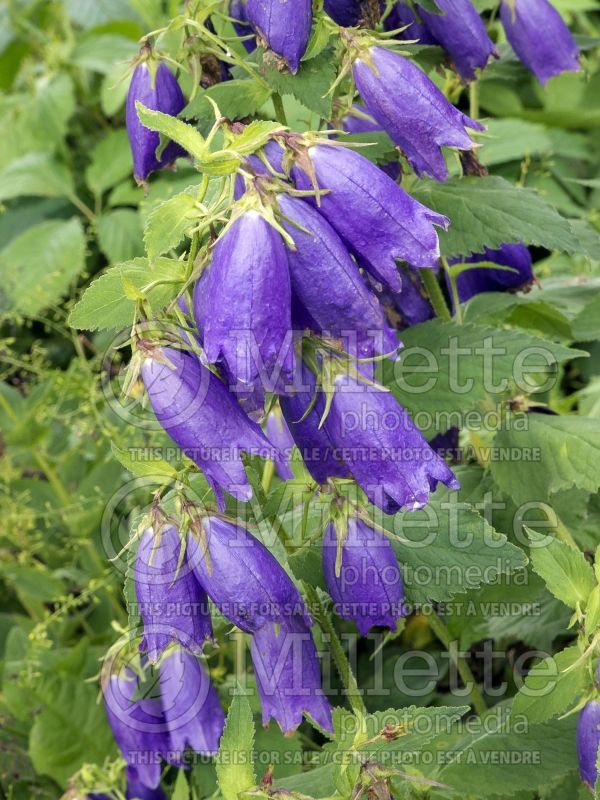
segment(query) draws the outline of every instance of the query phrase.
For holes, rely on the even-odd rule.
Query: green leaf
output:
[[[235,135],[231,146],[237,152],[243,154],[248,154],[253,153],[268,142],[273,132],[283,127],[277,122],[257,120],[246,126],[242,133]]]
[[[0,202],[21,196],[58,197],[73,195],[73,187],[72,176],[68,169],[57,161],[49,153],[30,153],[11,162],[0,171]]]
[[[75,65],[104,74],[108,74],[117,62],[121,62],[121,71],[124,71],[127,62],[131,60],[138,52],[138,45],[135,41],[120,35],[108,34],[91,35],[80,39],[71,54],[71,60]]]
[[[517,119],[504,118],[486,120],[487,132],[481,139],[482,146],[477,152],[480,159],[487,167],[550,152],[554,149],[551,137],[544,126]]]
[[[600,485],[600,420],[590,418],[560,416],[532,413],[520,418],[524,425],[499,431],[494,438],[493,447],[507,453],[515,452],[524,454],[522,458],[508,460],[492,459],[491,469],[494,479],[502,491],[511,497],[517,505],[532,501],[548,502],[552,494],[574,486],[594,493]]]
[[[142,461],[136,457],[136,450],[121,449],[113,441],[111,444],[112,453],[122,465],[136,477],[146,477],[151,476],[166,484],[177,477],[177,470],[162,458]]]
[[[132,173],[132,157],[126,129],[113,130],[97,144],[92,152],[91,161],[86,170],[86,181],[91,190],[97,195],[101,195],[106,190],[116,185]]]
[[[543,381],[551,382],[558,363],[583,354],[554,342],[537,338],[518,330],[509,330],[469,324],[460,325],[454,321],[444,321],[438,318],[409,328],[401,333],[403,346],[398,361],[384,363],[383,382],[413,415],[420,413],[417,422],[422,429],[437,433],[446,431],[451,427],[460,427],[465,414],[477,408],[482,413],[490,407],[490,402],[496,403],[514,393],[533,394]],[[472,424],[477,424],[471,415]]]
[[[185,191],[180,193],[156,206],[148,216],[144,231],[144,239],[148,255],[151,261],[179,244],[185,235],[189,235],[197,222],[199,212],[196,206],[195,187],[189,187]]]
[[[333,48],[327,47],[317,56],[301,63],[298,73],[294,76],[289,73],[280,72],[274,67],[266,68],[264,74],[265,79],[274,90],[282,95],[291,94],[305,106],[320,116],[330,118],[332,106],[332,94],[327,94],[336,77],[336,61]]]
[[[593,568],[586,560],[581,551],[564,543],[556,538],[550,539],[542,534],[529,530],[528,534],[532,544],[530,554],[533,569],[544,581],[549,591],[556,597],[574,610],[577,606],[584,608],[590,594],[596,585]]]
[[[144,251],[142,233],[142,226],[138,212],[132,209],[119,209],[103,214],[97,221],[97,234],[100,247],[111,264],[129,260],[142,255]]]
[[[209,88],[203,93],[199,93],[183,112],[183,116],[201,119],[213,115],[212,107],[206,97],[210,97],[215,102],[223,115],[230,119],[237,119],[254,115],[263,104],[269,99],[270,93],[269,87],[260,82],[244,79],[234,79],[229,81],[223,82]]]
[[[567,672],[565,670],[573,665],[582,655],[577,645],[566,649],[554,656],[550,656],[537,663],[528,673],[523,685],[514,699],[512,709],[514,715],[523,714],[531,723],[544,722],[569,710],[577,701],[583,688],[586,672],[586,665],[584,660],[576,667]]]
[[[515,187],[500,176],[455,178],[445,183],[424,181],[414,188],[414,196],[428,207],[449,217],[451,224],[447,232],[439,231],[440,244],[443,255],[451,257],[480,252],[486,247],[497,248],[503,243],[518,242],[545,247],[551,250],[574,252],[580,251],[580,243],[573,233],[568,220],[563,217],[535,191]]]
[[[227,719],[216,760],[216,770],[220,790],[225,800],[238,800],[239,794],[255,786],[257,781],[252,760],[255,728],[252,713],[247,699],[238,686],[228,712]]]
[[[0,267],[5,276],[3,289],[9,305],[22,313],[33,316],[56,302],[65,294],[84,266],[85,236],[79,219],[74,218],[68,221],[57,220],[45,222],[31,227],[15,238],[0,253]]]
[[[205,140],[195,128],[182,120],[161,112],[148,109],[141,102],[137,101],[136,108],[139,118],[143,125],[151,130],[156,131],[181,145],[188,153],[200,162],[208,155],[208,149]]]
[[[165,280],[170,282],[153,287],[146,292],[146,296],[153,309],[160,309],[176,296],[178,284],[183,284],[185,277],[185,263],[161,257],[151,267],[147,258],[138,258],[113,267],[92,282],[69,316],[69,324],[73,327],[89,330],[106,329],[122,329],[131,325],[135,302],[126,296],[124,289],[124,282],[128,282],[140,291],[154,281]]]
[[[171,800],[189,800],[190,796],[190,790],[187,781],[185,770],[181,769],[178,772],[173,791],[171,795]]]

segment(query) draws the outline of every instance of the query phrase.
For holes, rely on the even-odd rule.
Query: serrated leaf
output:
[[[238,800],[239,794],[255,786],[256,778],[252,760],[255,728],[252,713],[247,699],[238,687],[231,703],[228,713],[225,727],[216,759],[216,770],[220,790],[225,800]]]
[[[532,544],[530,554],[533,569],[544,581],[549,591],[556,597],[570,607],[574,609],[578,606],[585,608],[588,597],[596,585],[593,569],[580,550],[570,546],[555,538],[550,540],[542,534],[529,530],[528,534]]]
[[[452,257],[482,252],[485,247],[496,248],[503,243],[520,242],[544,247],[550,250],[577,252],[581,249],[579,240],[573,233],[569,221],[563,217],[535,191],[516,187],[499,176],[454,178],[445,183],[422,181],[414,188],[414,197],[432,209],[449,217],[451,224],[447,232],[438,231],[442,255]]]
[[[58,197],[71,195],[73,191],[73,183],[70,171],[50,154],[46,153],[30,153],[11,162],[0,171],[0,202],[21,196]]]
[[[146,292],[146,298],[154,309],[160,309],[176,296],[179,283],[183,284],[185,277],[185,265],[181,262],[166,258],[159,258],[151,267],[147,258],[139,258],[114,266],[92,282],[69,316],[69,324],[73,327],[89,330],[122,329],[131,325],[134,306],[134,302],[124,295],[124,280],[129,282],[139,291],[154,281],[165,280],[174,282],[155,286]]]
[[[156,478],[158,482],[167,483],[177,477],[177,470],[163,459],[141,460],[135,456],[139,455],[137,450],[120,449],[114,442],[111,445],[112,453],[119,462],[136,477],[146,477],[151,476]]]
[[[235,135],[231,146],[237,152],[243,154],[248,154],[253,153],[268,142],[273,132],[281,129],[282,127],[278,122],[257,120],[246,126],[242,133]]]
[[[198,212],[192,186],[188,189],[161,203],[152,210],[147,219],[144,231],[144,239],[149,258],[152,261],[158,256],[177,246],[185,235],[189,233],[197,222]]]
[[[130,146],[127,133],[123,128],[111,132],[97,144],[92,152],[91,161],[86,170],[86,181],[92,192],[99,195],[108,189],[116,185],[132,173],[132,160]]]
[[[182,120],[161,112],[148,109],[141,102],[137,101],[136,108],[140,121],[143,125],[151,130],[156,131],[181,145],[191,156],[200,161],[207,156],[208,152],[205,140],[195,128]]]
[[[582,655],[577,645],[566,649],[554,656],[549,656],[533,666],[513,701],[512,714],[522,714],[532,723],[544,722],[567,711],[578,701],[583,686],[586,673],[586,665],[584,660],[578,666],[567,671]]]
[[[246,79],[235,79],[217,84],[203,93],[199,93],[183,112],[184,116],[202,119],[202,118],[212,114],[212,108],[206,97],[209,97],[215,102],[223,115],[230,119],[237,119],[253,115],[269,99],[270,93],[269,87],[259,82]]]
[[[68,291],[71,284],[84,267],[85,237],[81,223],[77,217],[67,221],[57,220],[49,221],[32,226],[16,237],[0,253],[0,271],[5,275],[0,296],[0,307],[7,305],[25,314],[33,316],[56,302]]]
[[[307,61],[302,62],[296,75],[280,72],[274,67],[266,68],[264,74],[265,79],[274,90],[282,95],[291,94],[305,106],[322,117],[329,118],[331,114],[332,104],[332,94],[327,94],[336,77],[336,61],[333,48],[327,47],[317,56]]]
[[[132,209],[118,209],[113,211],[109,211],[98,218],[97,223],[98,244],[110,263],[117,263],[129,260],[142,255],[144,253],[141,222],[138,212]]]
[[[547,502],[553,493],[576,486],[594,493],[600,485],[600,420],[590,418],[559,416],[531,413],[519,430],[500,430],[495,437],[492,445],[506,452],[528,453],[528,459],[491,460],[491,470],[495,481],[502,491],[509,495],[517,505],[532,501]]]

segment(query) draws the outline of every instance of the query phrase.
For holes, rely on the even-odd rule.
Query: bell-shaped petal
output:
[[[421,277],[416,271],[408,269],[402,269],[402,288],[400,292],[384,292],[381,297],[382,302],[387,308],[392,310],[391,315],[399,330],[431,319],[436,315],[425,292]]]
[[[291,733],[301,723],[304,712],[325,731],[332,731],[331,708],[322,690],[320,665],[314,642],[309,627],[297,619],[294,626],[288,629],[268,623],[254,633],[251,644],[251,652],[262,709],[263,724],[267,725],[274,718],[285,735]]]
[[[353,134],[377,132],[383,132],[382,128],[366,110],[364,107],[358,104],[354,104],[349,113],[345,115],[341,121],[342,129],[348,133]],[[398,160],[394,160],[389,162],[379,163],[376,165],[381,169],[393,180],[396,181],[401,177],[402,172],[400,164]]]
[[[134,568],[134,582],[139,611],[144,627],[144,635],[139,649],[145,652],[153,664],[170,644],[177,643],[195,653],[201,653],[206,640],[213,637],[207,596],[188,564],[182,551],[186,544],[175,527],[167,526],[157,536],[152,529],[147,529],[140,538]]]
[[[418,176],[428,175],[440,181],[447,180],[448,173],[441,147],[446,146],[466,150],[472,149],[474,144],[466,130],[467,126],[480,131],[485,127],[454,107],[423,71],[407,58],[380,47],[371,47],[368,52],[368,59],[357,58],[353,65],[353,74],[358,90],[370,113],[386,131],[392,140],[404,153]]]
[[[231,0],[229,7],[229,14],[233,19],[233,26],[238,36],[243,37],[242,44],[248,52],[253,52],[256,47],[256,41],[251,27],[248,21],[247,6],[246,0]]]
[[[501,0],[500,16],[507,38],[516,54],[526,68],[532,72],[543,86],[552,77],[566,71],[578,71],[580,67],[579,62],[579,51],[569,30],[559,13],[547,0]]]
[[[282,222],[297,248],[287,252],[293,294],[318,326],[316,332],[342,339],[347,352],[352,352],[361,357],[370,357],[376,354],[390,353],[398,348],[398,341],[394,331],[388,325],[383,309],[375,296],[369,289],[341,239],[326,219],[309,204],[298,198],[283,194],[279,198],[279,208],[287,219]]]
[[[252,633],[270,621],[283,627],[293,625],[296,618],[302,619],[306,625],[310,625],[310,619],[304,603],[292,580],[269,550],[245,529],[230,522],[211,515],[202,519],[207,543],[207,551],[203,554],[198,547],[192,556],[191,547],[189,558],[199,580],[221,613],[242,630]]]
[[[287,255],[281,236],[259,213],[251,210],[239,216],[217,242],[206,280],[203,284],[206,292],[205,302],[211,313],[203,313],[197,309],[200,299],[195,293],[195,317],[203,334],[206,356],[212,364],[222,357],[226,361],[229,371],[236,380],[249,385],[260,384],[269,391],[280,390],[293,373],[294,357],[291,323],[291,293]]]
[[[364,521],[351,517],[347,524],[347,535],[342,544],[339,574],[335,574],[338,543],[335,525],[331,524],[327,527],[323,542],[323,571],[327,589],[333,600],[335,613],[344,619],[354,621],[361,635],[366,635],[373,626],[386,626],[395,630],[397,620],[404,615],[403,602],[403,585],[399,565],[390,541],[385,536],[369,527]]]
[[[405,2],[398,0],[393,7],[390,13],[384,20],[384,28],[389,31],[395,30],[408,26],[398,34],[398,39],[409,40],[415,40],[422,45],[437,45],[439,43],[431,31],[422,21],[418,20],[411,7]]]
[[[291,451],[294,446],[294,442],[286,423],[279,409],[273,409],[268,415],[265,426],[265,433],[270,442],[284,455],[284,459],[276,463],[276,469],[280,478],[285,481],[293,479],[294,474],[290,466],[290,459]]]
[[[146,62],[142,62],[136,67],[132,76],[126,103],[126,126],[132,152],[134,171],[134,176],[139,183],[144,182],[152,171],[168,166],[180,156],[185,155],[185,151],[173,141],[168,143],[160,158],[156,158],[156,150],[160,142],[160,133],[147,129],[139,120],[135,104],[139,100],[145,107],[176,117],[185,105],[185,99],[175,77],[164,63],[158,63],[154,77]]]
[[[167,800],[167,796],[164,790],[159,786],[152,788],[145,785],[140,778],[139,770],[131,766],[126,766],[126,779],[127,783],[126,796],[126,800]],[[107,800],[112,800],[112,798],[107,798]]]
[[[248,0],[246,10],[247,18],[258,35],[272,52],[284,60],[291,72],[295,74],[298,70],[301,58],[304,54],[309,40],[312,22],[312,0]]]
[[[394,259],[403,259],[416,267],[433,267],[439,258],[439,242],[434,226],[448,227],[448,219],[424,206],[414,199],[374,164],[358,153],[336,145],[318,144],[310,147],[308,151],[319,189],[329,191],[320,195],[319,210],[346,243],[364,259],[365,265],[374,276],[395,291],[401,291],[401,281]],[[307,190],[312,189],[312,180],[303,170],[295,166],[292,171],[297,187]]]
[[[193,355],[169,348],[162,348],[160,358],[147,358],[142,367],[142,377],[154,411],[163,428],[183,451],[204,473],[222,508],[224,504],[222,490],[227,491],[237,499],[247,501],[253,494],[247,478],[241,456],[243,452],[279,458],[258,426],[248,418],[224,384]]]
[[[294,392],[280,398],[281,409],[291,434],[301,454],[306,467],[315,481],[320,484],[325,483],[329,477],[350,477],[349,469],[343,461],[336,455],[333,444],[325,427],[319,427],[324,408],[322,395],[317,395],[317,400],[306,414],[315,396],[316,381],[314,373],[303,362],[302,367],[301,385],[296,387]]]
[[[139,680],[132,670],[125,668],[117,675],[112,675],[103,688],[105,709],[109,724],[118,747],[127,764],[134,770],[136,779],[147,789],[156,789],[159,785],[161,774],[161,759],[167,759],[170,743],[169,734],[160,700],[156,698],[133,699],[139,688]]]
[[[485,267],[469,269],[462,272],[455,278],[460,301],[464,302],[474,296],[483,292],[498,291],[514,291],[528,288],[535,279],[533,271],[531,256],[527,247],[521,243],[514,244],[504,244],[498,249],[486,249],[481,253],[471,255],[465,259],[454,259],[453,262],[475,263],[485,261],[492,262],[510,269],[494,269],[490,267]]]
[[[195,656],[179,648],[173,648],[161,659],[159,676],[161,701],[169,733],[170,743],[169,762],[176,765],[185,765],[185,751],[189,750],[204,755],[213,755],[218,751],[219,743],[224,728],[225,716],[216,691],[206,671]]]
[[[436,4],[442,13],[432,13],[419,6],[419,13],[425,25],[434,37],[448,53],[458,73],[465,82],[475,79],[475,70],[485,68],[491,56],[498,55],[493,43],[487,34],[484,23],[470,0],[436,0]]]
[[[333,402],[325,424],[331,440],[340,450],[354,477],[371,502],[391,514],[401,509],[414,510],[423,507],[440,481],[452,488],[459,488],[459,483],[445,462],[428,444],[404,408],[398,404],[391,392],[377,389],[347,375],[336,378]]]
[[[591,700],[584,707],[580,713],[578,720],[576,736],[576,744],[581,780],[588,784],[590,788],[594,788],[598,777],[597,764],[598,753],[600,745],[600,700]]]
[[[324,0],[324,11],[339,25],[347,27],[357,26],[361,18],[361,0]]]

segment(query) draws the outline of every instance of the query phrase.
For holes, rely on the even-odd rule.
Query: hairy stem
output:
[[[451,320],[451,314],[444,297],[438,282],[437,277],[431,268],[424,268],[419,270],[422,279],[433,307],[437,315],[445,320]]]

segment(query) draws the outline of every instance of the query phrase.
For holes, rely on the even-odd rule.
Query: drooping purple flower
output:
[[[287,255],[281,236],[258,212],[251,210],[240,215],[217,242],[204,286],[206,303],[211,312],[204,315],[198,305],[200,299],[196,292],[194,312],[198,326],[202,330],[206,357],[212,364],[222,357],[235,380],[252,387],[257,382],[270,391],[277,391],[294,372],[294,356],[291,323],[291,293]]]
[[[383,310],[377,299],[369,289],[341,239],[324,217],[302,199],[283,194],[279,198],[279,208],[286,218],[281,222],[294,242],[296,249],[287,251],[293,294],[318,327],[317,332],[342,339],[348,351],[360,357],[369,357],[394,351],[399,347],[397,337],[388,324]]]
[[[396,30],[405,26],[410,26],[398,34],[398,38],[405,40],[417,40],[419,44],[426,45],[437,45],[438,42],[426,25],[418,21],[412,9],[402,0],[398,0],[384,21],[384,28],[389,31]]]
[[[208,515],[202,520],[207,542],[207,553],[203,554],[197,549],[189,554],[189,560],[199,580],[212,600],[222,613],[238,627],[246,632],[254,632],[269,622],[285,627],[293,624],[298,616],[309,627],[311,622],[303,600],[291,579],[268,549],[245,529],[231,522]]]
[[[224,508],[223,489],[239,500],[248,501],[253,493],[247,478],[241,456],[241,451],[279,458],[258,426],[247,417],[225,385],[193,355],[169,348],[160,350],[163,361],[149,356],[142,365],[142,377],[154,411],[160,424],[187,456],[192,459],[203,472],[219,503],[220,508]]]
[[[340,572],[336,575],[336,561],[338,545],[335,524],[328,525],[323,542],[323,571],[327,589],[333,600],[335,613],[344,619],[354,621],[361,635],[366,635],[373,626],[383,625],[395,630],[397,620],[404,615],[403,602],[403,585],[399,565],[391,544],[385,536],[374,530],[361,520],[351,517],[347,525],[347,535],[342,545]]]
[[[448,219],[424,206],[414,199],[375,165],[359,154],[337,145],[318,144],[310,147],[308,153],[320,189],[329,191],[320,196],[319,210],[347,244],[364,259],[365,265],[374,276],[395,291],[401,291],[401,282],[394,259],[403,259],[416,267],[433,267],[439,258],[439,242],[434,226],[448,227]],[[297,187],[303,189],[312,189],[311,178],[301,169],[295,166],[292,171]]]
[[[261,700],[263,725],[267,725],[272,718],[276,720],[284,734],[291,733],[301,723],[303,713],[307,713],[323,730],[332,731],[331,708],[322,690],[320,665],[314,642],[309,628],[302,619],[295,618],[293,626],[277,628],[273,623],[268,623],[255,632],[251,644],[251,651],[259,695]]]
[[[177,643],[195,653],[201,654],[206,639],[212,638],[212,629],[207,596],[183,557],[180,562],[181,549],[186,546],[175,527],[165,526],[157,536],[150,527],[143,533],[139,541],[134,568],[134,582],[139,611],[144,627],[144,635],[140,645],[140,651],[147,652],[149,661],[155,663],[164,650],[172,643]]]
[[[324,11],[339,25],[349,27],[355,26],[359,23],[361,16],[361,6],[362,4],[360,0],[324,0]]]
[[[400,509],[414,510],[423,507],[428,501],[430,492],[441,482],[452,488],[459,488],[459,484],[449,467],[430,447],[407,413],[390,392],[379,390],[348,376],[337,376],[335,383],[335,394],[325,425],[335,447],[339,448],[354,477],[372,503],[388,513],[394,513]]]
[[[232,24],[238,36],[245,37],[242,41],[243,46],[249,53],[254,51],[256,47],[256,41],[254,37],[250,38],[245,38],[252,35],[252,30],[248,21],[246,5],[246,0],[231,0],[229,7],[229,15],[235,20]]]
[[[368,60],[357,58],[353,65],[353,74],[359,92],[369,111],[386,131],[392,140],[404,153],[418,176],[428,175],[440,181],[447,180],[448,172],[441,147],[445,146],[466,150],[472,149],[475,145],[466,131],[467,126],[480,131],[485,127],[454,107],[421,69],[404,57],[380,47],[370,47]]]
[[[213,755],[218,751],[219,743],[224,727],[225,717],[216,691],[206,671],[195,656],[179,648],[172,648],[161,661],[159,677],[161,701],[169,733],[170,745],[169,761],[177,766],[185,765],[185,751],[190,750],[205,755]]]
[[[580,70],[578,49],[570,32],[557,10],[546,0],[502,0],[500,11],[501,20],[508,40],[519,59],[535,75],[542,85],[554,76],[566,71],[576,71]]]
[[[382,128],[364,108],[358,104],[354,104],[349,113],[344,116],[341,122],[343,130],[350,134],[370,133],[377,132],[383,132]],[[394,160],[386,163],[379,163],[377,166],[385,172],[392,180],[397,181],[401,175],[401,168],[398,160]]]
[[[400,268],[402,285],[401,292],[391,292],[383,288],[377,291],[381,302],[386,308],[397,329],[401,330],[433,318],[435,314],[430,302],[426,295],[421,278],[417,272],[413,270]]]
[[[459,457],[459,429],[455,427],[451,427],[446,432],[436,434],[429,442],[430,446],[442,457],[449,455],[456,461]]]
[[[462,262],[467,263],[475,263],[483,261],[493,262],[511,269],[496,269],[485,267],[469,269],[462,272],[455,278],[460,301],[465,302],[472,297],[483,292],[517,290],[529,287],[535,279],[533,271],[531,256],[527,247],[521,243],[504,244],[498,249],[485,249],[483,253],[473,254],[466,258],[453,259],[452,263]]]
[[[166,759],[169,752],[170,742],[168,730],[160,700],[153,697],[133,699],[139,687],[139,679],[131,669],[125,668],[117,675],[111,675],[103,689],[106,715],[117,745],[131,772],[128,778],[149,790],[155,789],[159,786],[161,774],[161,758]]]
[[[498,54],[486,31],[484,23],[470,0],[436,0],[437,7],[444,13],[436,14],[427,11],[419,6],[419,12],[425,25],[450,56],[459,74],[464,81],[472,81],[475,77],[475,70],[484,68],[492,56]]]
[[[126,793],[126,800],[167,800],[167,796],[161,786],[153,788],[146,786],[140,779],[139,770],[131,766],[126,766],[126,773],[127,788]]]
[[[600,700],[591,700],[584,707],[580,713],[577,726],[576,739],[577,752],[581,779],[592,788],[594,788],[598,777],[597,766],[598,751],[600,746]]]
[[[265,426],[265,433],[270,442],[283,454],[285,458],[276,463],[276,470],[281,480],[285,481],[293,479],[294,474],[290,466],[290,457],[294,442],[286,423],[279,409],[273,409],[268,415]]]
[[[319,427],[324,405],[322,395],[318,395],[315,403],[307,415],[306,412],[313,400],[316,386],[315,374],[303,363],[301,376],[302,386],[296,388],[295,392],[279,398],[281,409],[291,434],[302,456],[304,463],[314,480],[321,484],[333,477],[350,477],[350,473],[343,461],[336,456],[333,445],[325,427]]]
[[[312,0],[248,0],[246,8],[247,18],[257,33],[264,41],[269,49],[284,60],[293,74],[297,72],[301,58],[304,54],[309,40],[312,22]]]
[[[185,105],[185,99],[177,81],[167,66],[161,62],[157,65],[154,79],[147,62],[142,62],[136,67],[132,76],[126,103],[126,126],[132,152],[135,179],[140,183],[144,182],[152,171],[168,166],[186,152],[177,144],[171,141],[165,148],[159,160],[156,156],[156,150],[160,141],[159,133],[144,127],[139,119],[135,105],[138,100],[146,107],[176,117]]]

